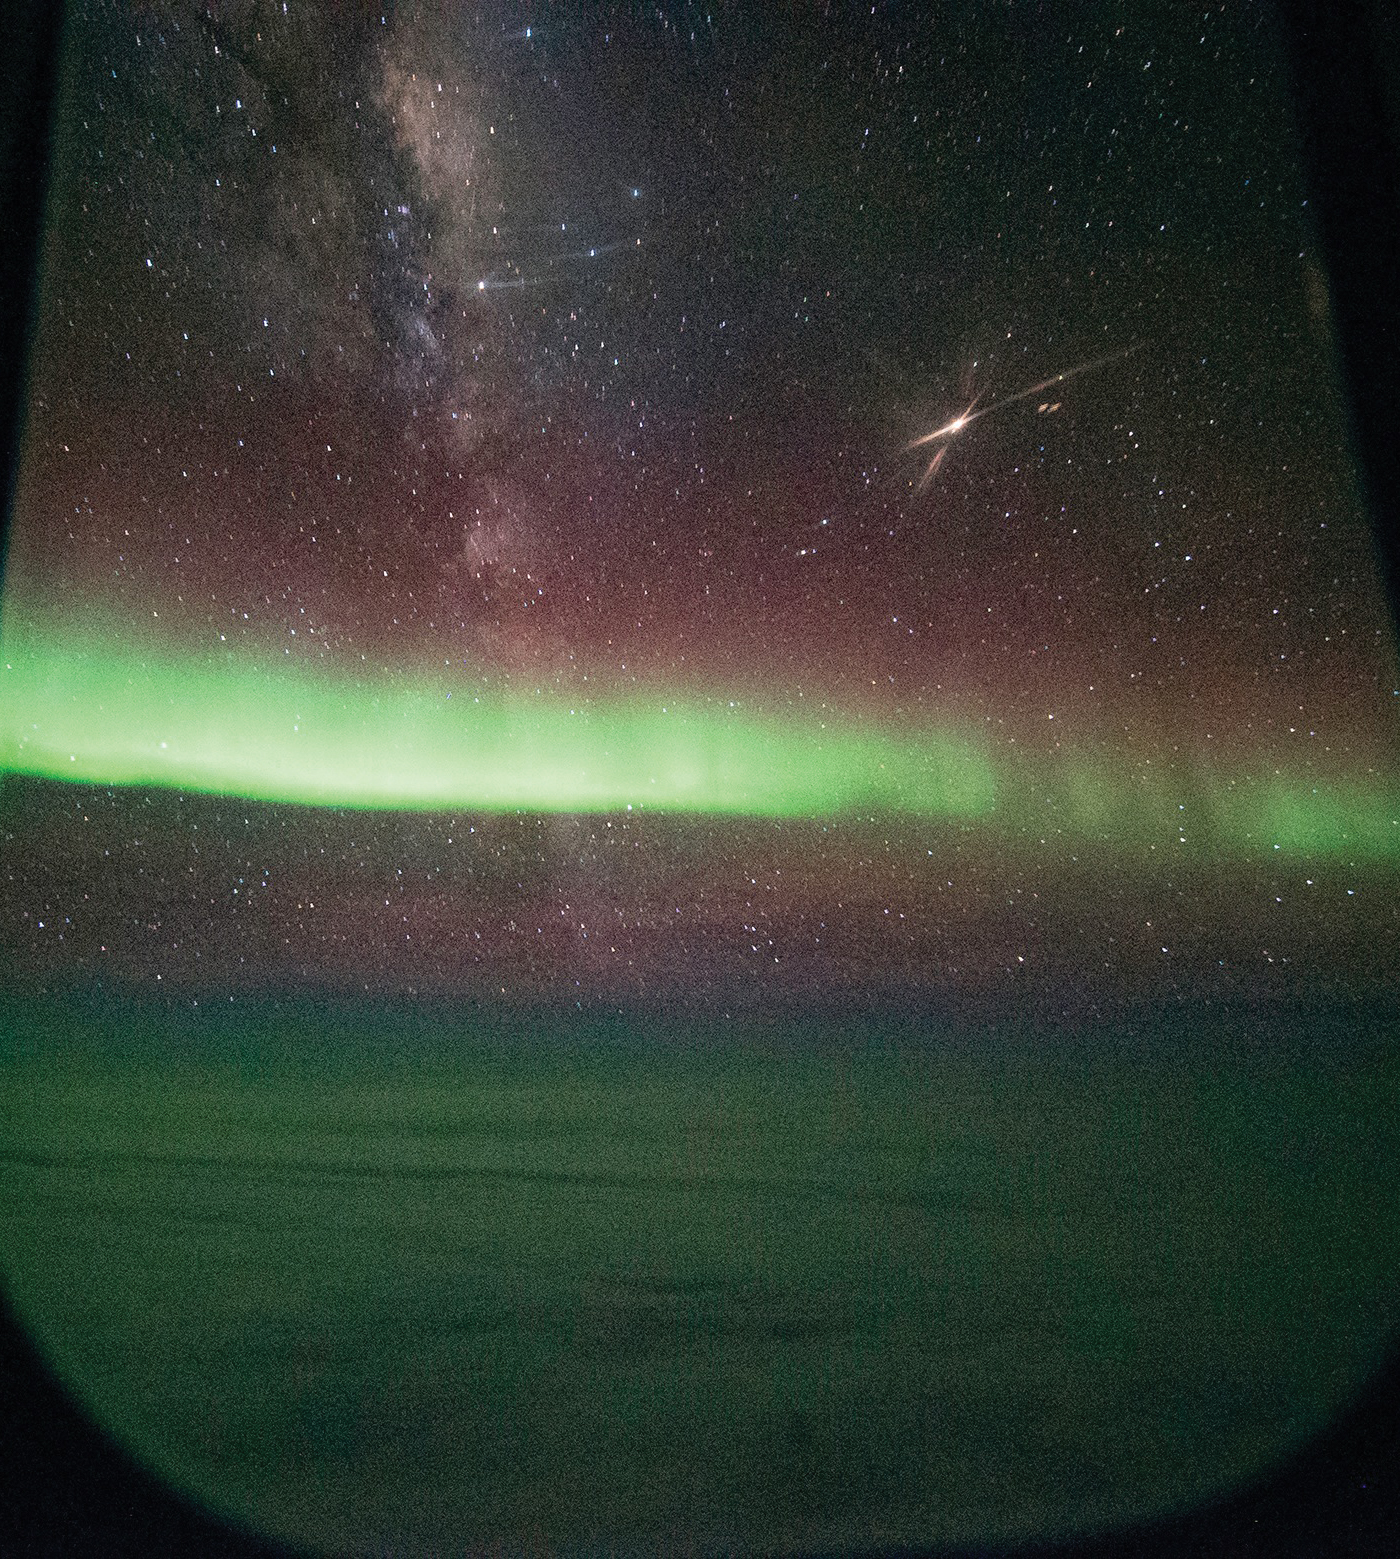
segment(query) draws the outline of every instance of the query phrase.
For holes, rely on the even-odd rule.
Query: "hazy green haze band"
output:
[[[576,813],[639,809],[708,815],[811,819],[863,812],[929,819],[988,820],[1135,847],[1159,840],[1178,849],[1285,850],[1357,860],[1400,857],[1400,794],[1374,783],[1280,776],[1258,781],[1208,768],[1187,779],[1152,779],[1092,757],[1033,756],[1012,774],[967,734],[921,725],[900,736],[844,717],[757,711],[740,701],[660,691],[572,701],[560,693],[479,692],[438,679],[352,679],[285,668],[183,661],[100,642],[10,629],[0,659],[0,761],[7,772],[83,783],[157,786],[266,801],[350,808],[525,810]]]

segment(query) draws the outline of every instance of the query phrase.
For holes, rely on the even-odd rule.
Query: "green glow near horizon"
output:
[[[991,765],[971,742],[936,731],[901,741],[869,732],[850,720],[760,716],[733,703],[647,693],[583,702],[557,694],[500,693],[415,679],[360,681],[299,671],[164,660],[103,647],[10,634],[0,661],[0,765],[8,772],[100,784],[150,785],[260,800],[358,808],[523,810],[589,812],[635,809],[765,817],[821,817],[859,809],[972,818],[993,809],[994,787]]]
[[[98,785],[144,786],[334,808],[564,812],[638,811],[823,820],[859,815],[992,822],[1027,842],[1091,841],[1117,849],[1324,857],[1350,862],[1400,860],[1400,796],[1392,785],[1195,774],[1186,781],[1161,772],[1152,779],[1066,752],[997,763],[975,739],[928,726],[898,737],[847,716],[763,712],[726,700],[645,690],[572,701],[559,692],[495,691],[416,676],[356,678],[292,666],[186,659],[106,640],[10,629],[0,655],[0,771]]]
[[[1393,794],[1378,796],[1359,787],[1299,787],[1275,781],[1264,787],[1254,809],[1254,825],[1259,838],[1268,840],[1273,849],[1305,855],[1345,856],[1354,859],[1400,858],[1400,798]]]

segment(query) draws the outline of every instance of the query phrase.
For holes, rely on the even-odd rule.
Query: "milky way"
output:
[[[8,563],[0,750],[12,779],[5,946],[35,979],[240,980],[251,962],[303,983],[500,989],[503,967],[535,990],[618,991],[655,979],[762,996],[794,946],[812,994],[884,987],[953,992],[1017,980],[1117,992],[1364,976],[1395,936],[1394,656],[1335,386],[1327,308],[1271,43],[1243,18],[1157,18],[1157,32],[1008,13],[992,31],[951,15],[927,30],[889,14],[794,28],[684,8],[535,24],[513,11],[230,6],[144,11],[92,3],[70,27],[22,466]],[[222,796],[243,821],[191,858],[188,827]],[[159,825],[126,840],[133,797]],[[380,891],[410,857],[423,886]],[[927,440],[957,436],[930,483]],[[632,927],[599,947],[599,917]],[[324,864],[355,854],[364,880]]]

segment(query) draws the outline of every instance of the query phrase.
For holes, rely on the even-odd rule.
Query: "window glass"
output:
[[[1383,1353],[1395,1297],[1396,656],[1336,382],[1329,310],[1270,11],[1261,6],[785,7],[81,3],[70,12],[0,647],[2,1269],[23,1323],[95,1420],[174,1486],[268,1534],[342,1550],[463,1545],[822,1547],[1079,1533],[1193,1504],[1277,1463],[1347,1405]]]

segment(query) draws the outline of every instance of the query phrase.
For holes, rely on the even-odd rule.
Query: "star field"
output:
[[[1217,7],[909,19],[894,7],[802,25],[684,5],[541,17],[511,6],[342,13],[308,4],[124,8],[92,2],[70,27],[25,435],[4,595],[5,951],[40,983],[112,978],[207,994],[275,986],[738,1001],[779,995],[1086,1000],[1367,982],[1394,940],[1396,661],[1335,379],[1328,312],[1275,44],[1260,14]]]

